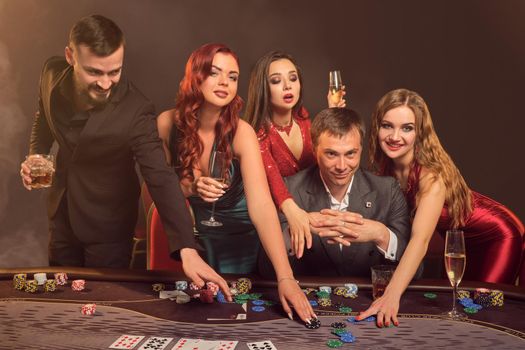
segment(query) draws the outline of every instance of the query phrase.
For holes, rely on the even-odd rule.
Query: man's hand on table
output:
[[[213,282],[219,285],[227,300],[231,302],[232,298],[227,282],[211,267],[204,261],[195,249],[187,248],[183,248],[180,252],[184,272],[188,278],[192,280],[192,282],[202,288],[206,281]]]

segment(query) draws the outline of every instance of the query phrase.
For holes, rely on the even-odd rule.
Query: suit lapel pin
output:
[[[366,208],[371,208],[372,206],[372,202],[366,202],[365,205]]]

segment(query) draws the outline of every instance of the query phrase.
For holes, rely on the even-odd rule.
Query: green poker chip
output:
[[[430,293],[425,293],[424,296],[425,297],[429,299],[435,299],[437,298],[437,294],[433,293],[432,293],[428,292]]]
[[[235,299],[235,303],[240,304],[244,304],[248,302],[245,300],[239,299]]]
[[[351,313],[353,311],[352,308],[348,307],[340,307],[339,310],[339,312],[344,313]]]
[[[262,296],[262,294],[260,293],[251,293],[253,294],[248,294],[249,299],[254,300],[260,299]]]
[[[320,291],[316,293],[317,297],[320,298],[324,298],[322,299],[329,298],[330,298],[330,293],[324,291]]]
[[[331,348],[336,348],[340,347],[344,344],[343,342],[339,340],[334,340],[332,339],[327,341],[326,345]]]
[[[339,336],[348,332],[346,329],[342,328],[339,329],[335,328],[334,327],[331,332],[336,335]]]
[[[479,311],[475,308],[471,307],[467,307],[463,309],[465,310],[464,311],[470,314],[473,314],[478,312]]]
[[[271,306],[275,305],[275,302],[273,301],[266,301],[265,304],[267,306]]]
[[[250,296],[250,294],[239,294],[235,296],[235,299],[242,300],[247,300],[251,299]]]

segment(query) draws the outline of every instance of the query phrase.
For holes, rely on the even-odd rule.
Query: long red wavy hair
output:
[[[191,54],[186,64],[184,77],[180,83],[176,100],[174,125],[178,130],[176,144],[179,153],[172,156],[178,159],[176,170],[181,178],[187,177],[193,180],[193,169],[198,166],[198,162],[203,152],[204,146],[197,132],[200,126],[200,121],[198,117],[198,112],[204,101],[203,95],[200,87],[206,78],[210,75],[214,56],[219,52],[231,55],[239,65],[238,56],[224,44],[210,43],[202,46]],[[232,142],[237,129],[240,111],[243,105],[243,100],[237,94],[228,105],[222,108],[219,118],[215,126],[215,142],[216,150],[225,152],[227,157],[227,165],[229,166],[233,157]]]

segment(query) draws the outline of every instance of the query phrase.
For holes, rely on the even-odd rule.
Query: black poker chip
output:
[[[332,328],[339,329],[346,328],[346,324],[343,322],[333,322],[331,325]]]
[[[305,323],[305,327],[309,329],[316,329],[320,328],[321,324],[320,320],[316,318],[312,318],[309,323]]]

